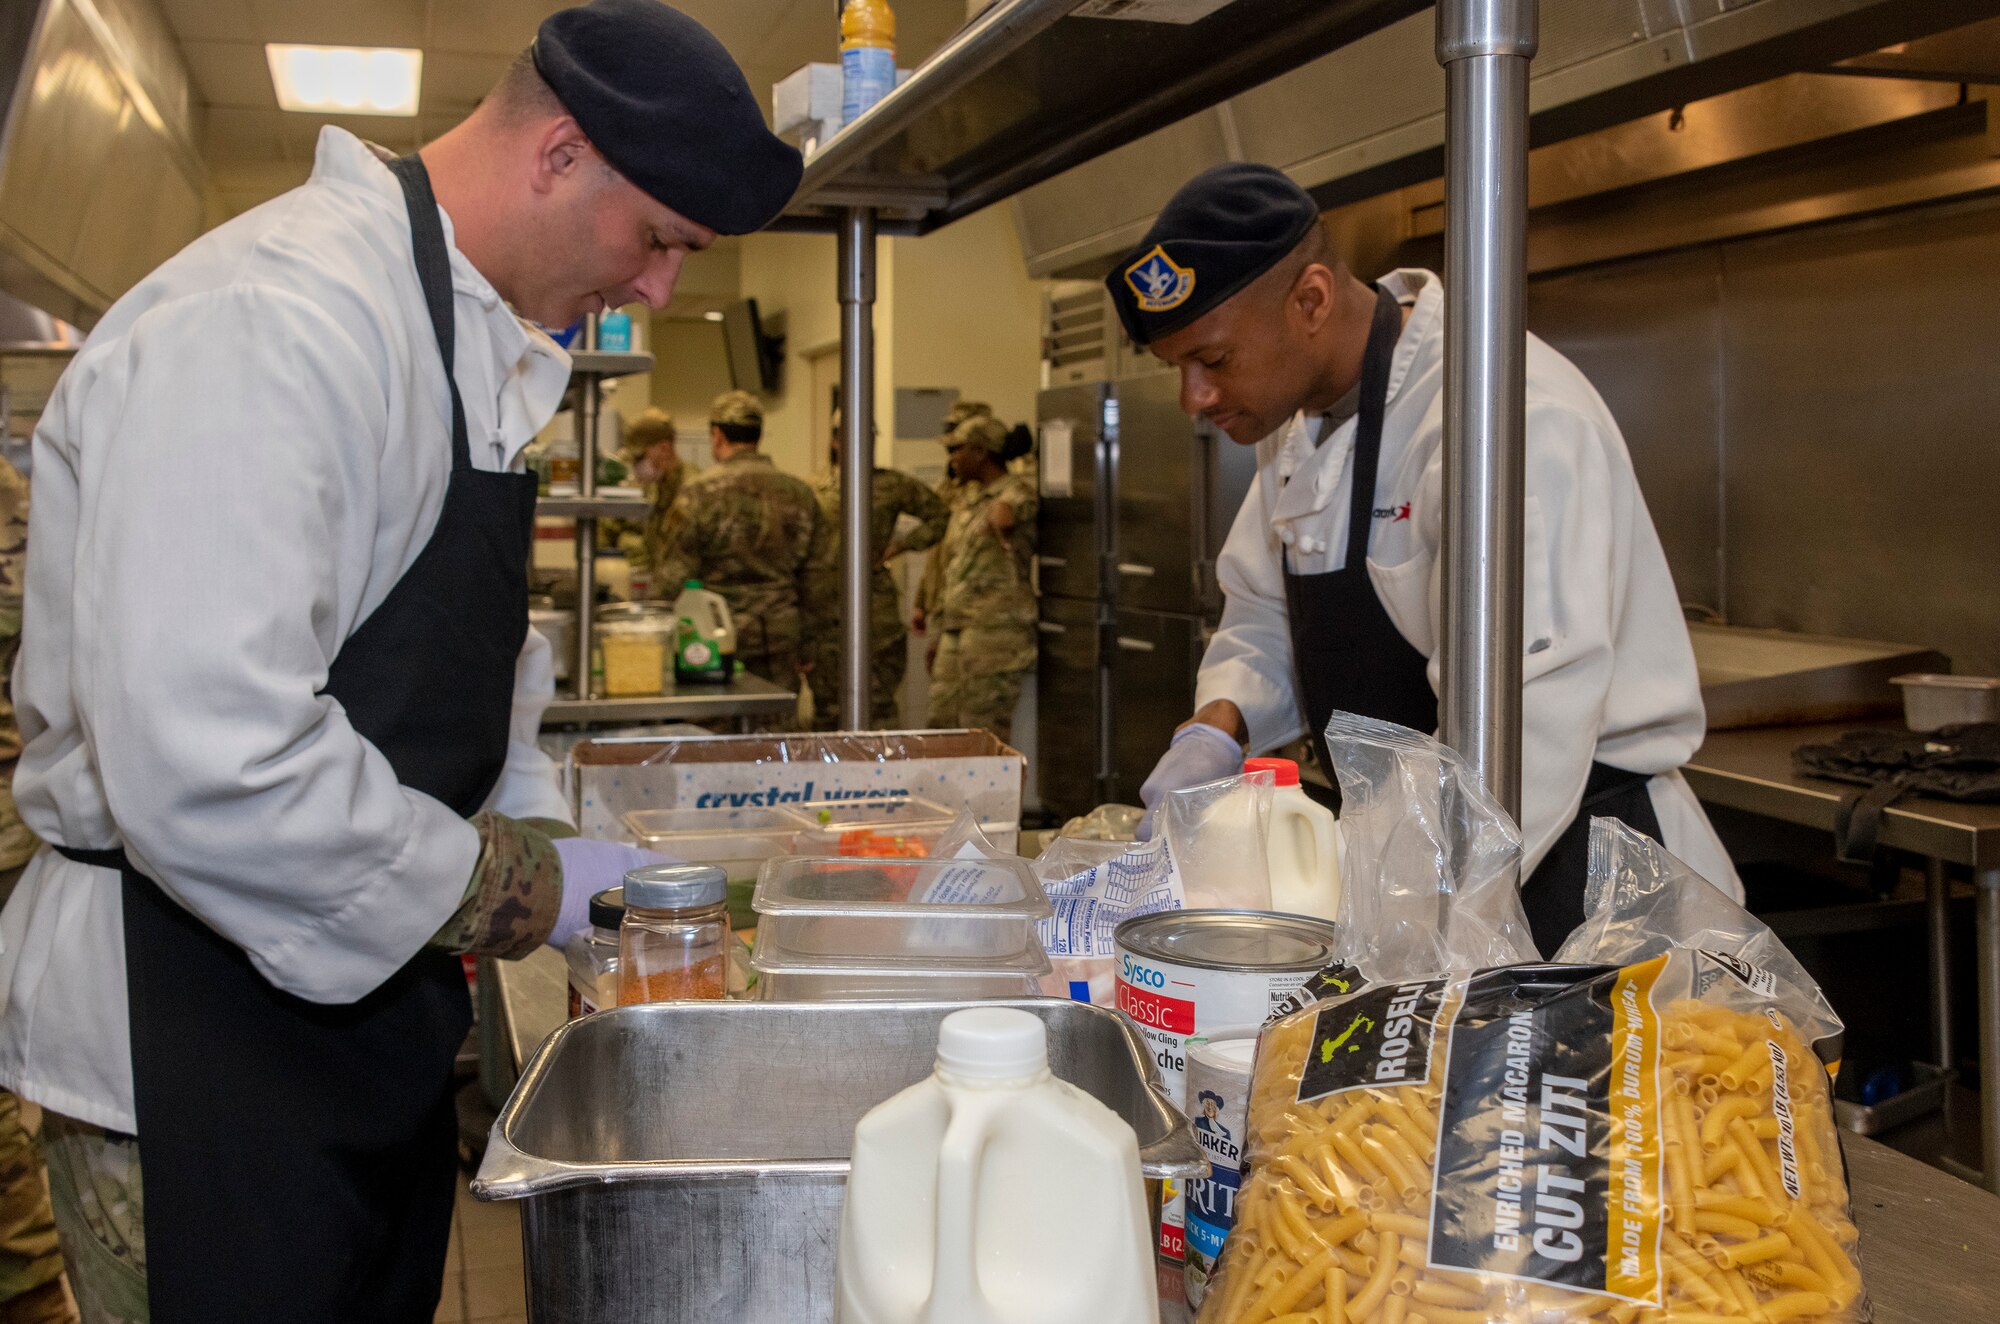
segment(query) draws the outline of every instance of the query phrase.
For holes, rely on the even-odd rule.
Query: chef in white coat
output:
[[[799,154],[770,134],[741,72],[709,32],[656,0],[601,0],[555,14],[479,109],[417,155],[390,159],[337,127],[323,130],[309,182],[197,240],[110,308],[59,383],[34,438],[37,480],[16,698],[26,745],[16,784],[22,816],[53,849],[37,857],[4,914],[0,1081],[44,1107],[55,1142],[58,1222],[87,1321],[429,1322],[438,1302],[454,1197],[453,1061],[472,1020],[460,953],[519,955],[578,930],[592,895],[646,857],[628,846],[577,839],[535,731],[552,689],[548,647],[526,627],[526,572],[536,493],[520,452],[560,403],[569,360],[539,328],[627,302],[664,307],[688,252],[768,223],[797,187]]]
[[[1333,250],[1311,198],[1277,169],[1235,163],[1197,175],[1168,203],[1145,238],[1106,278],[1128,335],[1181,373],[1181,407],[1258,452],[1259,470],[1217,561],[1225,611],[1199,671],[1195,715],[1179,730],[1142,790],[1149,809],[1167,792],[1236,773],[1244,756],[1308,735],[1318,743],[1331,712],[1344,710],[1436,731],[1441,598],[1443,294],[1440,278],[1427,270],[1396,270],[1371,287],[1356,279]],[[1679,769],[1701,742],[1705,723],[1694,659],[1674,585],[1615,419],[1579,369],[1532,335],[1527,338],[1522,902],[1545,955],[1580,921],[1590,816],[1616,817],[1655,837],[1717,886],[1741,898],[1741,881]]]

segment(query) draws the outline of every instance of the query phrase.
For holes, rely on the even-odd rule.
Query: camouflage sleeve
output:
[[[1017,525],[1032,525],[1035,521],[1039,506],[1039,495],[1035,487],[1028,482],[1017,479],[1008,483],[998,497],[1013,509]]]
[[[0,458],[0,637],[16,637],[20,634],[25,575],[25,547],[28,528],[29,490],[26,479],[6,460]]]
[[[559,916],[563,891],[563,864],[553,844],[554,838],[575,835],[569,825],[547,819],[516,819],[484,811],[471,820],[481,839],[479,858],[458,909],[427,945],[455,952],[515,959],[528,954],[545,943]]]
[[[910,515],[919,525],[892,543],[892,549],[899,553],[925,550],[938,544],[945,532],[949,521],[950,509],[932,490],[912,477],[898,473],[899,513]]]
[[[916,607],[928,617],[936,614],[942,594],[943,568],[945,558],[945,547],[941,544],[931,550],[916,592]]]

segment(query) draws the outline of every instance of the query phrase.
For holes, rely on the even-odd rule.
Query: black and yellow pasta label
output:
[[[1444,1017],[1448,980],[1428,980],[1383,985],[1346,999],[1319,1012],[1296,1098],[1302,1103],[1356,1088],[1388,1088],[1419,1083],[1429,1078],[1437,1026]]]
[[[1664,962],[1657,960],[1635,968],[1567,969],[1554,981],[1546,968],[1526,967],[1487,972],[1471,979],[1450,1028],[1432,1212],[1431,1263],[1651,1302],[1659,1300],[1658,1234],[1662,1185],[1659,1121],[1659,1031],[1651,991]]]

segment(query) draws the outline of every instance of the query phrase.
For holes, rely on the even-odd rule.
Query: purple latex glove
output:
[[[1193,722],[1183,727],[1174,735],[1169,747],[1141,788],[1141,799],[1147,810],[1137,830],[1138,841],[1147,841],[1152,838],[1159,801],[1169,792],[1205,784],[1240,774],[1243,769],[1244,757],[1242,747],[1233,736],[1219,728],[1202,722]]]
[[[580,837],[555,839],[554,844],[563,866],[563,893],[560,914],[547,942],[560,950],[572,937],[589,926],[588,910],[590,898],[601,891],[622,885],[624,874],[631,869],[647,865],[671,862],[664,856],[623,843]]]

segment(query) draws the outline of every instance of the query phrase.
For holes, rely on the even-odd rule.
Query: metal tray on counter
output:
[[[1792,632],[1697,623],[1689,625],[1709,730],[1852,720],[1900,713],[1903,699],[1890,680],[1909,671],[1949,671],[1949,659],[1923,646],[1800,634]]]
[[[1160,1179],[1197,1177],[1208,1169],[1185,1117],[1168,1100],[1137,1035],[1117,1013],[1060,999],[1025,999],[1002,1003],[674,1003],[613,1009],[569,1023],[545,1040],[498,1118],[472,1192],[480,1199],[521,1199],[529,1316],[537,1324],[756,1324],[831,1321],[838,1226],[854,1125],[871,1107],[932,1072],[938,1022],[964,1005],[1014,1005],[1045,1019],[1052,1071],[1112,1108],[1135,1129],[1152,1200]]]

